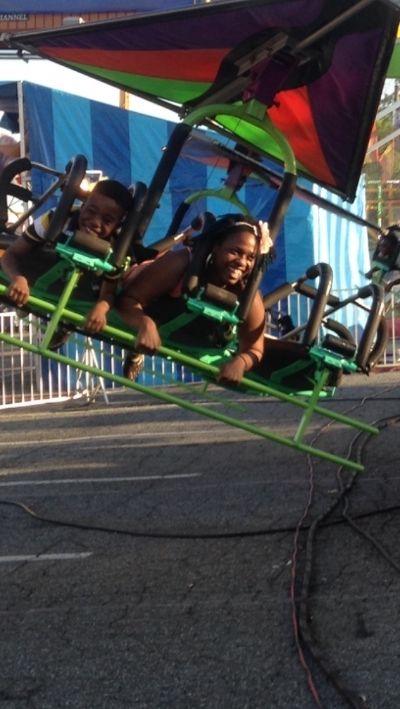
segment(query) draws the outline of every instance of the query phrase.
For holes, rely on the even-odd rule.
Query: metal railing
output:
[[[48,359],[0,340],[0,408],[23,406],[62,401],[83,397],[90,400],[100,393],[108,402],[108,392],[116,387],[114,383]],[[120,347],[73,333],[61,351],[73,360],[94,366],[112,373],[122,375],[125,352]],[[138,382],[150,386],[183,381],[194,381],[195,377],[183,366],[154,357],[146,357],[144,371],[139,375]],[[0,311],[0,330],[20,340],[33,344],[37,344],[42,333],[42,325],[40,319],[32,315],[20,319],[16,311]]]
[[[395,367],[400,367],[400,312],[399,308],[400,298],[400,289],[396,286],[386,297],[385,307],[388,332],[388,340],[386,348],[378,364],[379,369],[391,369]],[[290,297],[279,302],[273,314],[275,321],[287,315],[291,318],[294,324],[307,321],[311,311],[312,301],[294,292]],[[348,304],[345,309],[337,311],[332,317],[348,328],[358,346],[367,318],[367,313],[362,314],[356,304]],[[339,298],[343,301],[353,293],[349,290],[331,292]],[[271,321],[269,327],[272,335],[277,334],[277,329]],[[367,299],[364,304],[369,304]]]

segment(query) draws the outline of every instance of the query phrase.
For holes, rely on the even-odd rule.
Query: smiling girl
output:
[[[163,321],[163,310],[171,319],[171,307],[176,303],[175,316],[184,307],[183,286],[191,261],[191,251],[187,248],[166,253],[148,264],[134,268],[125,281],[116,307],[124,321],[138,333],[135,348],[137,352],[152,354],[162,345],[158,327]],[[240,298],[255,264],[258,253],[267,253],[272,245],[266,224],[241,215],[229,215],[215,222],[212,228],[212,247],[203,272],[201,280],[230,292]],[[238,329],[238,352],[220,367],[219,381],[237,385],[246,373],[262,360],[264,345],[265,311],[260,293],[256,292],[248,313]],[[213,322],[201,316],[192,325],[192,335],[202,339],[205,346],[214,339]],[[129,377],[129,366],[124,373]],[[207,321],[201,325],[199,319]]]

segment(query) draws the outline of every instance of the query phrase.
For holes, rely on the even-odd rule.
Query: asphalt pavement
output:
[[[125,389],[86,405],[85,399],[1,411],[0,540],[0,706],[5,709],[274,709],[344,708],[393,709],[400,708],[400,649],[399,626],[400,568],[399,372],[347,378],[329,407],[377,424],[381,430],[377,437],[360,436],[336,423],[316,422],[310,434],[323,448],[364,461],[365,471],[355,474],[239,430]],[[297,419],[287,404],[238,395],[228,410],[280,433],[294,433]],[[207,405],[219,410],[228,406],[219,392],[210,392]]]

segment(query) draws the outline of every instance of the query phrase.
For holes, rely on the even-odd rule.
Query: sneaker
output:
[[[123,376],[131,381],[135,381],[138,377],[142,371],[144,367],[144,355],[133,351],[128,351],[126,354],[123,366]]]
[[[68,340],[72,333],[72,331],[63,326],[59,326],[54,333],[52,337],[48,346],[48,350],[56,351],[62,347]]]

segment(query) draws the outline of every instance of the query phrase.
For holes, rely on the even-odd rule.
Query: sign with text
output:
[[[29,14],[27,13],[22,12],[18,13],[14,12],[8,12],[10,13],[0,11],[0,21],[14,22],[23,21],[27,21],[29,18]]]

